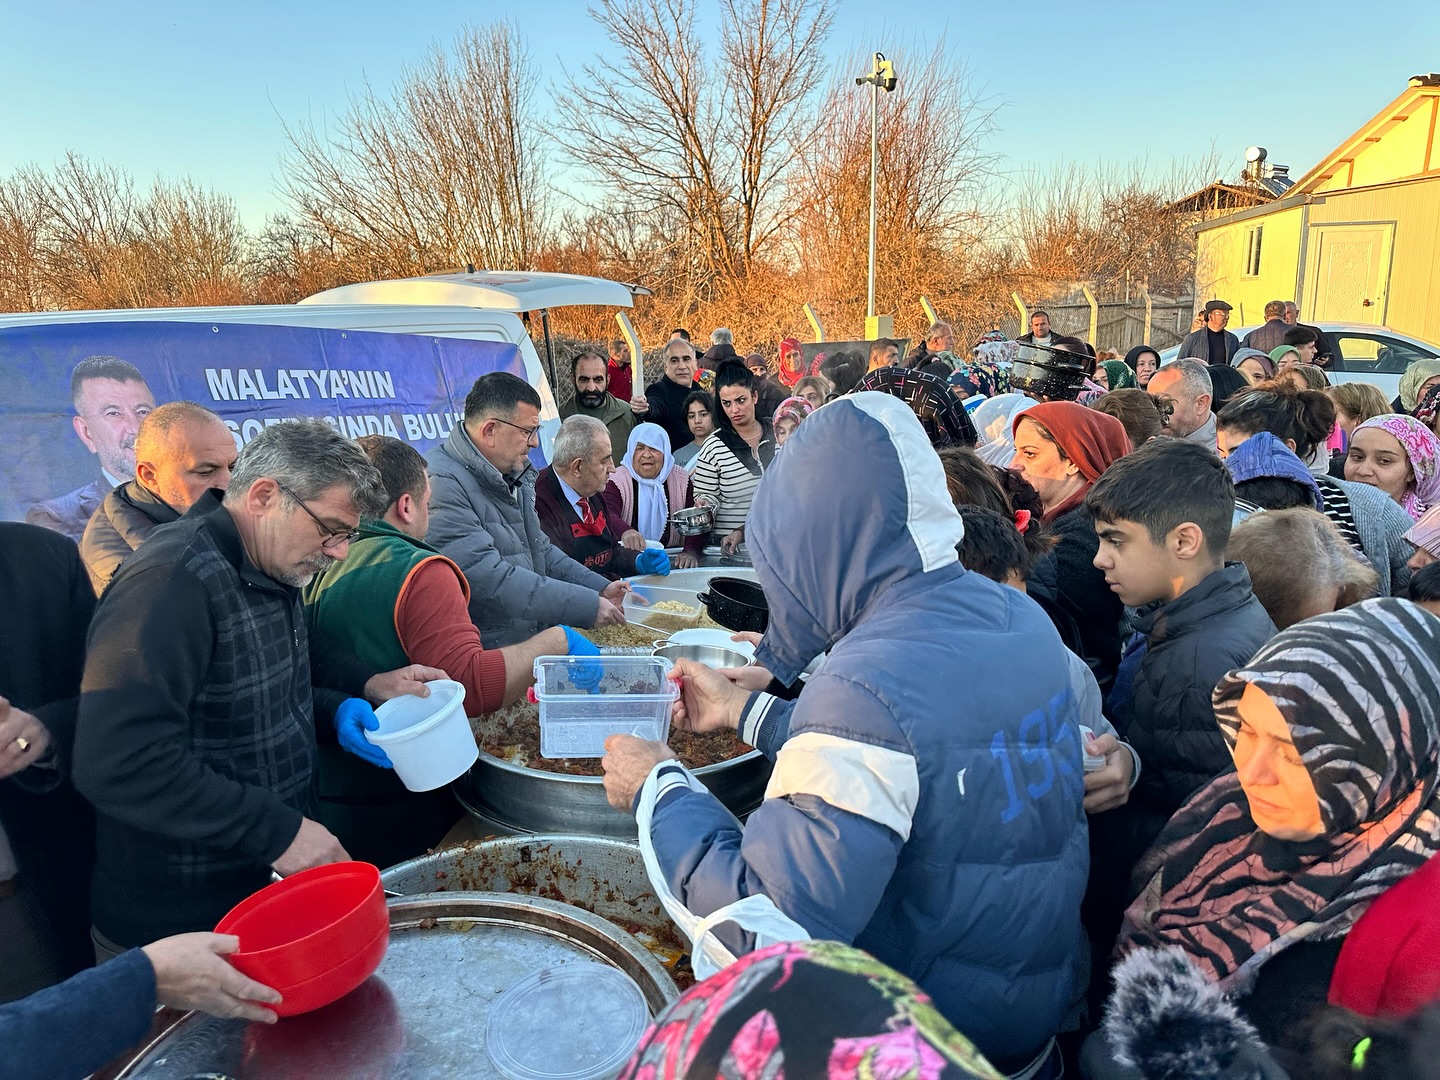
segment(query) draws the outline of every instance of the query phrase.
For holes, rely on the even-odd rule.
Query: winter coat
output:
[[[137,481],[132,480],[110,492],[87,525],[80,543],[81,554],[97,596],[101,594],[121,564],[158,526],[178,519],[181,515]]]
[[[25,522],[59,532],[79,544],[88,522],[113,487],[103,476],[97,480],[67,493],[36,504],[26,511]]]
[[[1215,719],[1211,695],[1224,674],[1243,665],[1277,630],[1253,591],[1245,565],[1231,562],[1174,600],[1143,611],[1136,628],[1147,640],[1147,649],[1126,701],[1115,704],[1115,724],[1145,762],[1145,771],[1132,796],[1130,811],[1145,818],[1156,834],[1192,792],[1232,766],[1232,760]]]
[[[728,361],[743,362],[744,359],[729,342],[720,344],[712,344],[699,358],[699,368],[717,371],[722,364]]]
[[[1223,360],[1217,360],[1209,356],[1207,338],[1208,328],[1203,326],[1198,330],[1192,332],[1184,338],[1175,359],[1196,358],[1207,364],[1214,363],[1228,364],[1236,351],[1240,346],[1239,339],[1231,332],[1227,330],[1222,331],[1225,341],[1225,356]]]
[[[672,448],[684,446],[693,440],[686,415],[685,400],[697,387],[693,385],[681,385],[667,377],[663,377],[645,389],[645,397],[649,406],[645,419],[661,426],[670,438]]]
[[[0,1046],[4,1046],[6,1080],[55,1080],[59,1078],[88,1076],[143,1039],[151,1025],[156,1009],[156,971],[145,953],[136,949],[21,1000],[0,1006]]]
[[[1241,347],[1256,349],[1267,354],[1282,344],[1285,335],[1292,327],[1282,319],[1275,318],[1268,320],[1261,326],[1249,332],[1241,342]]]
[[[22,876],[47,918],[66,972],[93,964],[88,897],[94,849],[94,811],[68,782],[87,632],[95,605],[95,597],[75,544],[54,531],[24,523],[0,522],[0,692],[14,707],[36,716],[50,733],[56,752],[53,768],[38,763],[0,781],[0,828],[4,828]],[[0,1035],[7,1054],[11,1045]]]
[[[761,486],[747,530],[758,579],[771,601],[771,619],[756,656],[785,685],[828,646],[828,656],[794,703],[753,693],[740,723],[741,738],[776,760],[766,799],[742,828],[712,795],[683,788],[677,765],[661,765],[661,793],[651,835],[673,891],[696,913],[708,913],[747,894],[764,893],[815,937],[852,943],[917,981],[942,1013],[1002,1071],[1019,1070],[1050,1044],[1082,991],[1087,961],[1078,917],[1088,862],[1076,696],[1065,651],[1045,614],[1023,594],[962,569],[954,551],[962,529],[923,430],[903,401],[862,392],[832,403],[803,423]],[[835,491],[866,491],[867,513],[833,513]],[[1024,679],[993,660],[1024,656]]]
[[[606,426],[611,444],[613,461],[618,464],[627,453],[629,434],[640,420],[627,401],[623,401],[608,392],[598,410],[582,407],[574,397],[559,410],[562,420],[574,415],[585,415],[599,420]]]
[[[1346,515],[1360,539],[1363,552],[1379,576],[1379,595],[1405,596],[1411,574],[1408,561],[1414,549],[1403,535],[1415,524],[1403,507],[1382,490],[1368,484],[1321,476],[1315,479],[1325,500],[1325,514],[1343,526]]]
[[[211,490],[180,520],[158,532],[120,569],[98,606],[90,630],[75,740],[75,786],[97,809],[97,859],[92,899],[94,927],[121,945],[141,945],[172,934],[210,929],[234,905],[269,882],[272,865],[289,847],[312,808],[317,705],[330,710],[345,696],[359,696],[374,671],[317,635],[313,671],[336,675],[329,692],[313,690],[311,645],[298,590],[268,577],[250,561],[231,515]]]
[[[1100,546],[1091,513],[1082,504],[1048,522],[1047,529],[1059,539],[1056,547],[1036,568],[1041,582],[1054,582],[1054,594],[1062,611],[1073,619],[1079,632],[1082,657],[1092,669],[1102,690],[1107,693],[1118,666],[1123,642],[1120,626],[1124,605],[1105,582],[1104,574],[1092,564]]]
[[[535,470],[530,466],[511,483],[475,448],[462,423],[426,457],[431,484],[428,542],[460,567],[471,587],[470,612],[487,649],[516,644],[553,625],[593,626],[599,611],[599,592],[608,586],[608,579],[578,564],[553,545],[542,529],[535,508]]]

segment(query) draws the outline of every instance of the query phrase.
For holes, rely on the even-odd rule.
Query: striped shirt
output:
[[[707,438],[696,455],[691,470],[694,497],[708,495],[717,502],[714,531],[722,534],[734,531],[745,523],[756,490],[762,475],[753,472],[736,456],[717,431]],[[763,472],[763,460],[767,455],[763,453],[755,461]],[[763,449],[770,436],[767,430],[761,444]]]

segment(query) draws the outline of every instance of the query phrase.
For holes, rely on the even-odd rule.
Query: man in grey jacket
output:
[[[544,628],[557,625],[592,627],[624,623],[621,605],[628,586],[622,581],[612,582],[570,558],[552,544],[541,527],[535,509],[535,471],[527,455],[538,442],[540,397],[524,380],[507,372],[493,372],[477,379],[465,402],[463,422],[427,456],[431,485],[428,541],[459,566],[471,585],[470,614],[487,648],[501,648],[529,638]]]

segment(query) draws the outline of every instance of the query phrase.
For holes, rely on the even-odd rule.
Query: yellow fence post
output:
[[[815,310],[812,304],[806,303],[802,308],[813,329],[815,335],[814,339],[816,343],[820,343],[826,340],[824,329],[818,315]]]
[[[920,303],[930,325],[933,325],[940,321],[937,313],[933,305],[926,296],[920,296]]]
[[[624,310],[616,312],[616,320],[619,325],[621,333],[629,348],[631,357],[630,361],[633,393],[643,397],[644,379],[643,356],[638,335]]]
[[[1090,307],[1089,342],[1092,348],[1099,348],[1096,339],[1098,335],[1098,305],[1095,296],[1087,285],[1082,287],[1082,294]]]
[[[1011,296],[1012,300],[1020,315],[1020,334],[1026,333],[1029,329],[1029,311],[1018,292],[1012,291]]]
[[[1147,288],[1141,291],[1145,306],[1144,324],[1143,329],[1142,344],[1149,344],[1151,339],[1151,335],[1153,311],[1153,302]]]

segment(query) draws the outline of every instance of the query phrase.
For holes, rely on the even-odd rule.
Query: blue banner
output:
[[[241,447],[271,423],[319,417],[347,435],[383,434],[408,441],[423,453],[445,439],[462,415],[465,397],[477,376],[499,370],[526,377],[517,344],[419,335],[288,326],[199,322],[118,321],[51,324],[0,329],[0,444],[5,448],[6,466],[0,473],[0,520],[29,520],[77,536],[110,487],[134,478],[134,438],[143,417],[157,405],[176,400],[196,401],[219,414]]]

